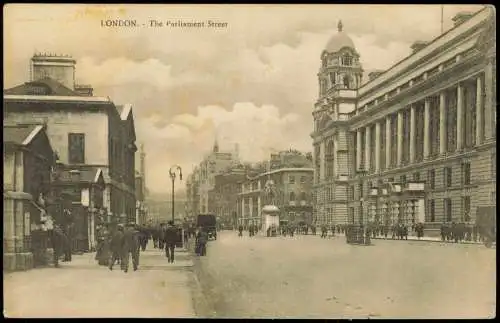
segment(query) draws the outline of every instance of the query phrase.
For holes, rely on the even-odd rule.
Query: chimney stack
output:
[[[414,54],[422,49],[427,46],[428,42],[426,41],[416,41],[410,46]]]
[[[455,27],[465,22],[471,18],[474,14],[471,12],[465,11],[463,11],[458,13],[451,19],[454,21],[454,25]]]

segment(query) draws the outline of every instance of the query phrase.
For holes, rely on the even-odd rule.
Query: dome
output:
[[[355,49],[355,47],[354,43],[350,37],[342,30],[342,23],[343,22],[339,21],[338,28],[338,33],[332,36],[328,42],[326,46],[325,51],[330,52],[328,53],[333,53],[337,52],[344,47],[348,47],[354,49]]]

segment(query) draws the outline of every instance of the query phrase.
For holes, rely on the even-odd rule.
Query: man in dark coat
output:
[[[326,225],[322,225],[321,228],[321,238],[326,238],[327,236],[327,229]]]
[[[174,257],[175,246],[178,239],[178,231],[176,227],[174,225],[173,221],[169,221],[168,226],[165,231],[165,248],[166,256],[168,259],[169,264],[174,262]]]
[[[65,246],[67,243],[67,238],[66,236],[59,225],[55,225],[53,229],[52,229],[50,233],[53,250],[53,260],[55,268],[59,267],[59,259],[62,254],[67,247]]]
[[[129,261],[130,253],[132,257],[133,268],[135,272],[138,268],[139,262],[139,250],[138,233],[134,226],[136,226],[131,222],[124,231],[122,249],[122,254],[121,265],[122,269],[125,273],[128,272]]]
[[[115,263],[115,262],[121,258],[121,254],[123,249],[124,235],[124,229],[122,225],[118,225],[118,227],[111,238],[110,244],[111,258],[109,264],[109,269],[112,270]]]
[[[206,246],[208,239],[208,235],[205,230],[204,230],[200,227],[197,234],[196,239],[196,246],[195,251],[198,256],[205,256],[206,254]]]
[[[238,236],[240,237],[244,236],[242,234],[243,230],[243,226],[240,224],[238,228],[238,233],[239,231]]]

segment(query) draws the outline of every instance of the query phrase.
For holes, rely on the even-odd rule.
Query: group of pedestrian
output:
[[[97,234],[97,246],[96,259],[101,266],[106,266],[112,271],[115,264],[119,263],[122,270],[126,273],[128,272],[130,256],[132,259],[133,271],[138,270],[141,245],[140,242],[140,232],[134,223],[130,223],[125,226],[119,223],[114,230],[110,230],[110,228],[107,224],[99,228]]]
[[[248,226],[249,235],[250,237],[255,236],[256,232],[257,234],[259,230],[259,228],[256,224],[252,224]]]
[[[480,233],[477,225],[471,225],[464,222],[457,223],[453,222],[449,223],[443,223],[440,228],[441,240],[444,241],[453,241],[457,243],[464,241],[472,241],[476,242],[478,241],[482,241],[484,237]]]

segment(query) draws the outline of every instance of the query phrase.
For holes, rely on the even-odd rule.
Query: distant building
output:
[[[147,206],[147,223],[158,224],[162,223],[166,223],[172,219],[172,200],[166,200],[164,201],[148,199],[146,202]],[[186,217],[186,199],[180,198],[176,198],[175,201],[174,210],[175,214],[174,218],[176,223],[182,222]]]
[[[39,122],[47,124],[47,133],[60,162],[75,168],[88,167],[101,167],[106,185],[104,196],[104,206],[107,214],[106,221],[134,221],[136,212],[135,183],[135,130],[133,113],[130,105],[116,106],[109,98],[89,96],[93,93],[88,86],[79,87],[74,84],[75,60],[65,56],[57,56],[35,55],[32,59],[31,81],[4,91],[4,123],[17,124]]]
[[[209,192],[213,190],[215,185],[215,176],[225,171],[230,167],[237,162],[236,155],[237,157],[237,150],[232,152],[223,152],[219,151],[219,146],[217,141],[215,141],[212,151],[204,159],[199,165],[198,180],[199,208],[197,213],[207,213],[209,210]]]
[[[209,213],[216,215],[220,224],[236,226],[238,222],[238,197],[241,190],[241,183],[246,180],[246,171],[243,165],[235,165],[222,173],[215,175],[215,182],[214,189],[209,192]]]
[[[51,189],[51,172],[55,164],[55,157],[44,125],[4,125],[3,132],[4,163],[3,174],[3,225],[4,229],[3,240],[3,270],[25,270],[33,267],[34,262],[31,241],[31,232],[41,225],[43,214],[42,210],[46,208],[45,201],[49,196]]]
[[[145,161],[146,155],[144,149],[144,145],[141,145],[140,158],[140,171],[138,172],[136,171],[135,179],[136,201],[136,218],[135,222],[139,224],[143,225],[147,223],[147,213],[148,211],[146,201],[147,196],[146,183]]]
[[[313,209],[312,200],[312,190],[313,170],[310,158],[307,154],[303,154],[297,151],[290,150],[271,155],[271,159],[267,162],[269,171],[264,171],[259,167],[259,174],[246,177],[245,181],[241,183],[241,189],[238,195],[238,222],[246,226],[250,224],[254,224],[261,225],[263,221],[261,211],[264,205],[274,203],[280,210],[280,223],[295,223],[293,224],[306,223],[311,224],[313,221],[312,213]],[[275,196],[274,201],[267,199],[266,187],[271,180],[275,189]]]
[[[425,224],[426,229],[438,234],[439,225],[444,222],[474,222],[477,206],[496,205],[496,53],[495,37],[496,21],[494,9],[488,6],[475,14],[461,13],[454,18],[455,27],[429,42],[416,42],[412,47],[413,53],[384,72],[373,74],[367,83],[361,83],[359,55],[353,43],[340,24],[338,33],[332,37],[322,54],[319,75],[320,93],[313,112],[314,126],[313,138],[315,179],[314,183],[315,207],[314,213],[319,223],[363,223],[372,222],[389,225],[399,222],[409,225],[420,222]]]

